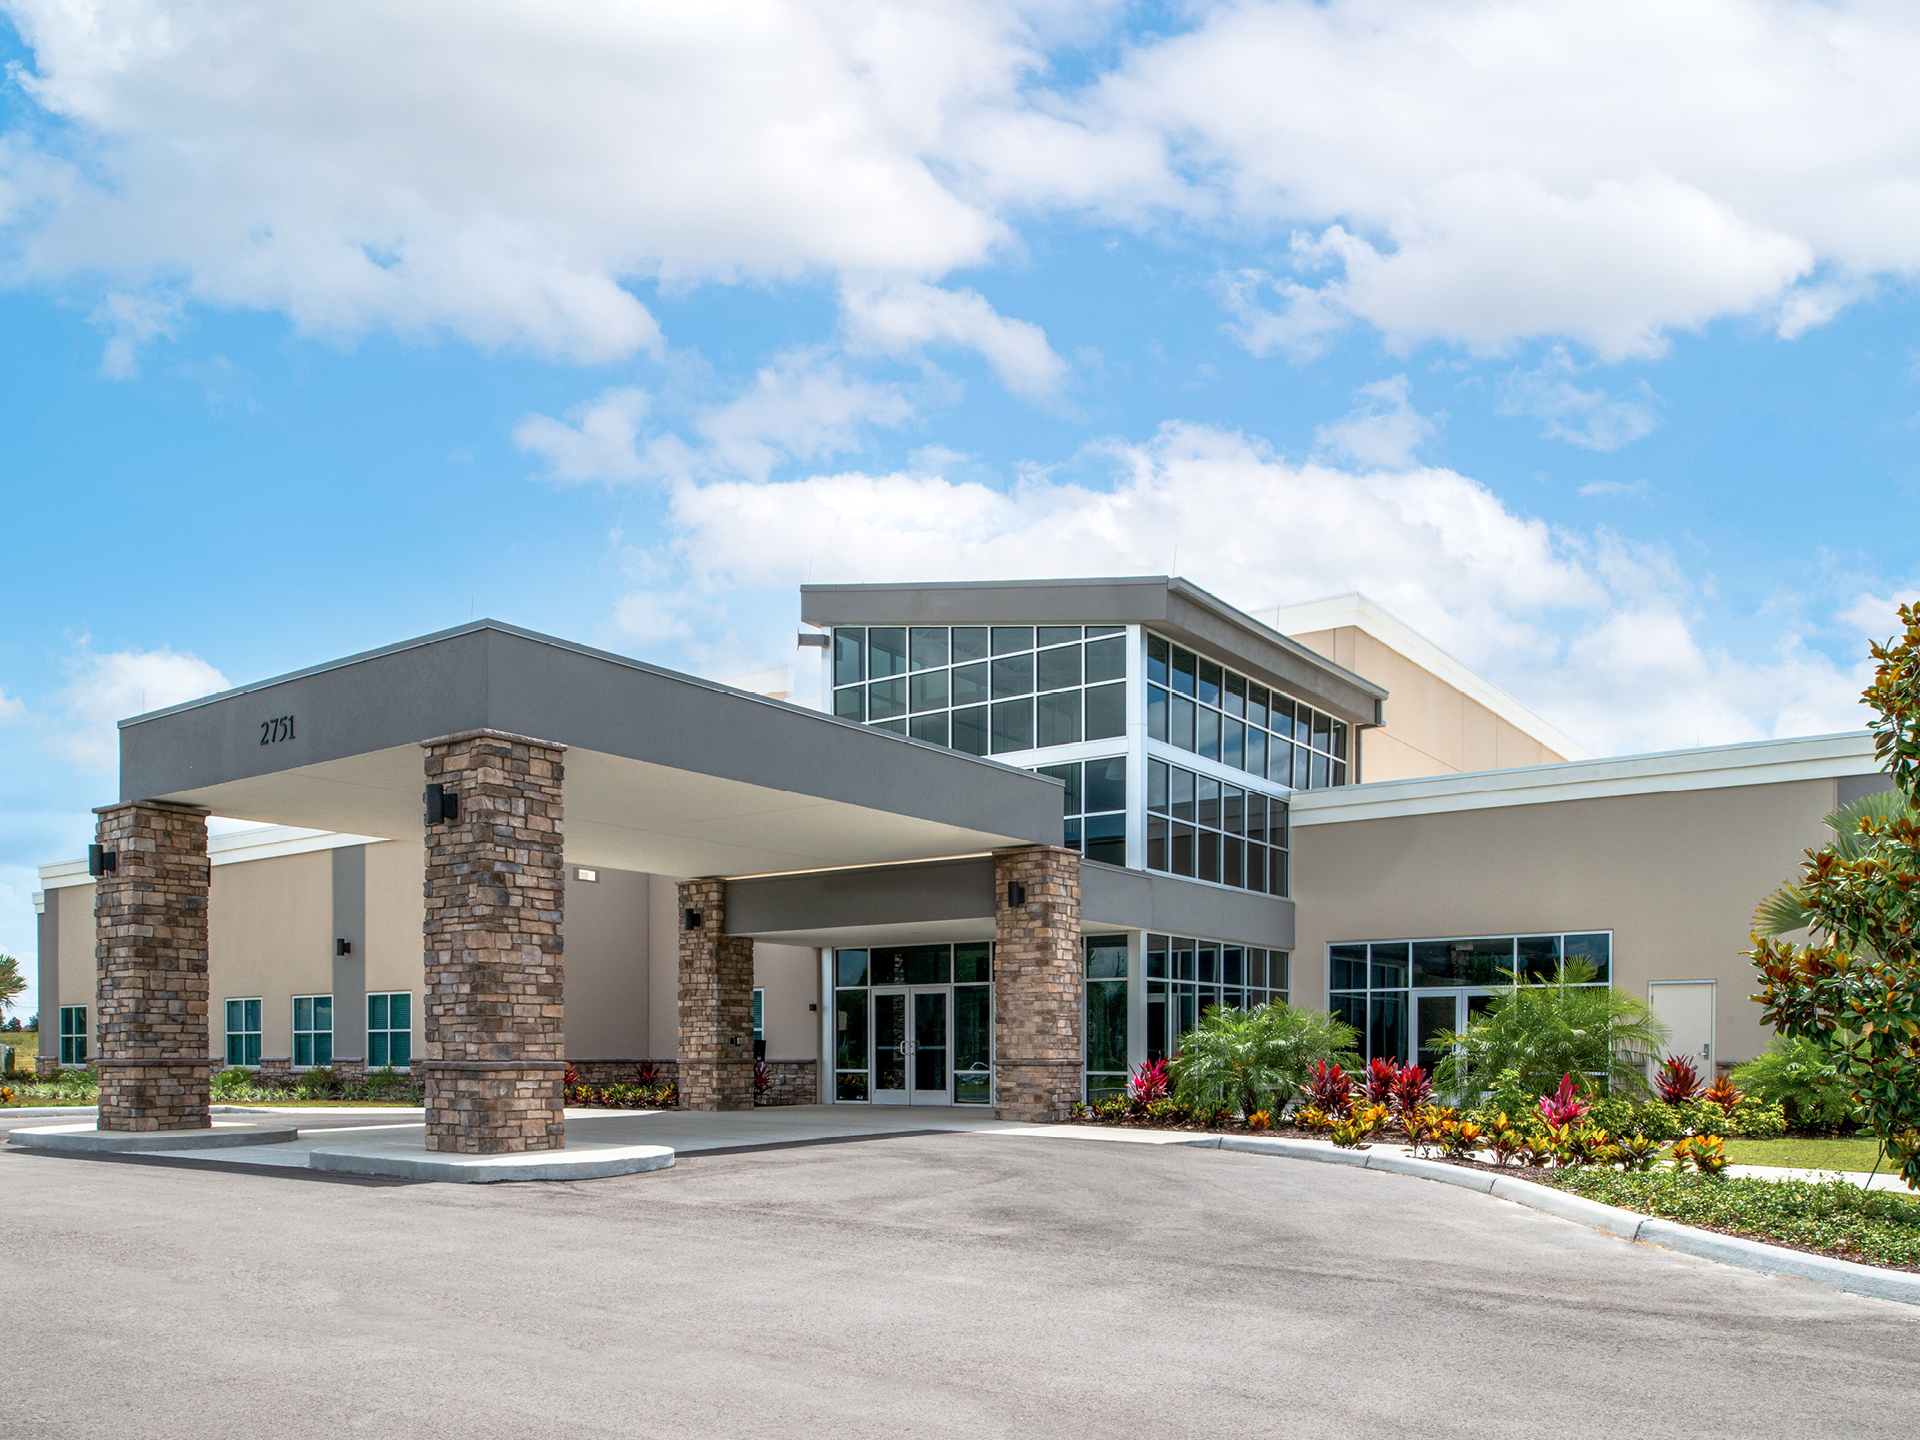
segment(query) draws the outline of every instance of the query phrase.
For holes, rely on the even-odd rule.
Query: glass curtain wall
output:
[[[1124,626],[971,626],[937,627],[837,627],[833,633],[833,712],[838,716],[975,755],[997,754],[1125,736],[1126,644]]]
[[[1147,637],[1148,737],[1292,789],[1317,789],[1348,784],[1349,732],[1347,724],[1153,634]]]
[[[1119,866],[1126,865],[1127,795],[1125,755],[1110,758],[1052,766],[1035,767],[1037,773],[1062,780],[1067,788],[1064,800],[1064,847],[1080,850],[1087,858]]]
[[[1557,979],[1566,960],[1583,961],[1594,969],[1593,986],[1610,984],[1611,932],[1591,932],[1548,935],[1456,938],[1335,944],[1328,948],[1329,1010],[1361,1032],[1363,1056],[1418,1064],[1430,1071],[1443,1056],[1432,1042],[1439,1031],[1464,1029],[1501,989],[1511,989],[1515,975],[1528,981]]]
[[[861,1103],[871,1100],[874,1052],[872,986],[952,987],[952,1103],[962,1105],[992,1104],[992,943],[977,943],[838,949],[834,953],[835,983],[834,1097],[836,1102]]]
[[[1150,934],[1146,937],[1147,1053],[1150,1062],[1169,1058],[1178,1051],[1180,1035],[1195,1027],[1201,1014],[1222,1005],[1249,1009],[1271,1001],[1288,1002],[1290,953],[1221,941]]]
[[[1085,1088],[1088,1101],[1125,1093],[1128,1081],[1128,938],[1126,934],[1085,937]]]
[[[1288,811],[1285,801],[1155,760],[1148,761],[1146,864],[1147,869],[1283,896],[1288,893]]]

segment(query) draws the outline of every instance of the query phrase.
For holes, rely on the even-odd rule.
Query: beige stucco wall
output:
[[[1390,691],[1383,708],[1384,726],[1363,732],[1362,779],[1371,782],[1544,764],[1566,759],[1452,685],[1354,625],[1292,636],[1314,651]]]
[[[224,1002],[230,998],[262,998],[262,1059],[292,1057],[292,995],[332,993],[332,861],[329,851],[213,866],[208,907],[209,939],[209,1054],[225,1058]]]
[[[1715,980],[1716,984],[1715,1056],[1731,1063],[1751,1058],[1771,1040],[1751,1000],[1756,977],[1744,957],[1753,909],[1765,894],[1796,873],[1802,849],[1824,843],[1823,815],[1836,804],[1836,781],[1812,780],[1776,785],[1641,795],[1327,824],[1295,822],[1293,855],[1298,935],[1293,967],[1293,1001],[1318,1008],[1326,1006],[1326,945],[1342,941],[1419,939],[1603,930],[1614,932],[1614,984],[1645,1000],[1651,980]]]
[[[649,875],[650,892],[649,913],[649,935],[650,955],[659,959],[649,967],[649,1017],[650,1045],[647,1058],[664,1059],[676,1057],[678,1053],[678,953],[679,933],[678,878]]]
[[[644,1050],[649,1036],[650,990],[649,972],[651,875],[599,868],[597,881],[585,882],[575,879],[575,867],[566,868],[564,939],[565,1043],[568,1059],[658,1059]]]
[[[405,991],[411,995],[411,1055],[424,1059],[424,852],[421,845],[391,841],[367,845],[365,867],[365,943],[364,989],[368,993]]]
[[[767,1060],[814,1060],[818,1058],[819,1014],[808,1007],[819,1002],[819,955],[815,948],[757,942],[755,948],[755,986],[763,990],[763,1022]]]
[[[87,1026],[90,1036],[89,1055],[97,1055],[98,1018],[97,987],[96,928],[94,912],[95,887],[90,880],[86,884],[62,887],[58,893],[58,1001],[61,1006],[87,1005]],[[41,1015],[42,1053],[58,1055],[59,1015],[43,1001]]]

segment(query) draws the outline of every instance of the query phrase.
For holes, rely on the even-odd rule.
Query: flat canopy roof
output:
[[[567,862],[672,875],[744,875],[950,856],[1027,843],[1060,843],[1063,799],[1061,782],[491,620],[485,620],[121,721],[121,800],[156,799],[203,805],[221,816],[398,839],[423,835],[424,740],[476,729],[498,730],[565,745],[565,849]],[[291,717],[291,738],[275,739],[274,717]]]
[[[1090,579],[804,585],[802,589],[802,620],[817,625],[917,625],[1143,624],[1164,635],[1358,726],[1378,725],[1386,691],[1183,579],[1163,575]]]

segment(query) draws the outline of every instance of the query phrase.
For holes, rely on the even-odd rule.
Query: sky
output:
[[[32,964],[35,866],[82,852],[94,806],[116,798],[116,719],[486,615],[719,679],[792,663],[802,582],[1178,573],[1248,610],[1360,589],[1600,755],[1857,729],[1869,640],[1893,634],[1895,605],[1920,598],[1920,9],[1893,3],[1369,3],[1111,4],[751,0],[205,4],[168,0],[0,0],[0,480],[7,570],[0,633],[0,948]]]

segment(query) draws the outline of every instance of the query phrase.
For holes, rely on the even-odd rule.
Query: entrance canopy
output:
[[[423,826],[422,740],[488,728],[565,745],[566,863],[675,875],[747,875],[934,858],[1061,840],[1064,787],[1057,781],[499,622],[485,620],[121,721],[121,799],[189,802],[233,818],[392,838],[419,836]]]

